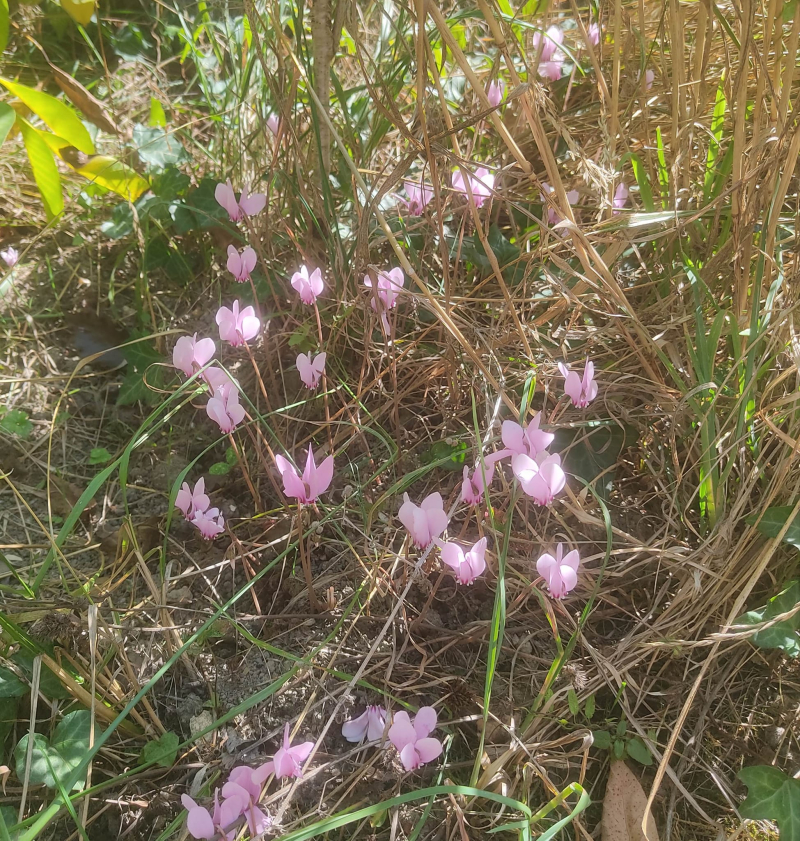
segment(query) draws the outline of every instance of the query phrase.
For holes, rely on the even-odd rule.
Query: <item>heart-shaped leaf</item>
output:
[[[0,420],[0,429],[9,434],[15,435],[21,438],[27,438],[31,433],[33,429],[33,425],[30,421],[26,412],[19,409],[15,409],[6,413]]]
[[[170,732],[166,732],[160,736],[158,740],[148,742],[141,751],[141,759],[142,763],[154,763],[166,768],[170,768],[174,764],[177,753],[179,742],[179,737],[174,733]]]
[[[0,698],[16,698],[25,695],[28,691],[28,686],[12,671],[4,667],[0,667]]]
[[[77,710],[66,715],[56,727],[50,740],[40,733],[34,734],[34,743],[30,758],[29,781],[33,784],[43,784],[51,788],[63,786],[74,769],[82,762],[89,750],[89,743],[91,720],[89,710]],[[27,733],[19,742],[15,751],[16,772],[19,779],[25,779],[29,737]],[[95,726],[95,733],[99,729]]]
[[[748,795],[739,808],[742,816],[755,820],[774,820],[778,825],[781,841],[800,841],[800,781],[786,775],[779,769],[772,766],[755,766],[741,769],[738,776],[748,788]]]
[[[603,841],[660,841],[653,816],[647,808],[647,797],[638,779],[623,761],[612,761],[603,804],[603,811],[601,824]]]
[[[792,616],[755,633],[750,639],[759,648],[778,648],[794,659],[800,655],[800,637],[797,632],[800,627],[800,610]],[[749,625],[757,625],[767,622],[777,616],[788,613],[800,603],[800,580],[794,580],[788,584],[783,591],[771,599],[764,607],[747,612],[736,619],[734,624]]]
[[[789,506],[779,506],[768,508],[764,513],[757,525],[758,531],[769,537],[777,537],[794,510],[794,505]],[[800,512],[788,527],[784,536],[783,541],[800,549]],[[753,526],[758,519],[758,514],[753,514],[746,518],[746,523]]]

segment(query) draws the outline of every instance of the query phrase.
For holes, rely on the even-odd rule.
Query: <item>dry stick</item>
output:
[[[609,156],[613,160],[616,153],[617,138],[619,133],[619,102],[621,57],[620,53],[621,39],[621,0],[614,0],[614,36],[613,48],[611,106],[610,145]]]
[[[322,373],[323,396],[327,430],[329,442],[329,453],[332,455],[334,451],[334,446],[331,428],[331,419],[328,398],[327,373],[326,374],[327,364],[327,356],[326,359],[326,366]],[[320,348],[324,347],[320,313],[315,299],[313,305],[317,323]]]
[[[503,399],[506,404],[512,411],[516,411],[516,406],[494,377],[486,368],[474,349],[416,272],[404,253],[380,208],[374,207],[374,213],[389,243],[396,255],[405,273],[412,278],[426,299],[431,309],[437,314],[448,331],[461,346],[487,381]],[[320,108],[320,113],[323,119],[330,123],[331,133],[342,153],[344,159],[366,201],[368,201],[370,192],[361,174],[349,155],[347,148],[327,115]],[[281,31],[280,36],[288,53],[292,58],[299,72],[308,84],[305,72],[299,60],[292,50],[285,34]],[[316,93],[309,84],[308,93],[316,101]]]
[[[228,433],[228,438],[232,449],[233,449],[254,502],[256,512],[260,512],[260,499],[252,482],[248,468],[242,454],[233,437],[232,433]]]
[[[642,823],[643,833],[645,830],[644,823],[648,812],[652,809],[654,801],[672,755],[694,701],[695,697],[722,642],[722,639],[716,639],[692,687],[675,724],[669,741],[663,752],[648,799]],[[722,633],[734,624],[736,617],[740,615],[748,597],[772,558],[776,549],[780,544],[789,528],[800,511],[800,501],[798,501],[778,534],[764,548],[755,570],[739,594],[723,628]],[[798,439],[789,458],[790,464],[800,449],[800,441]]]
[[[298,500],[297,506],[298,542],[298,551],[300,555],[301,565],[306,583],[311,608],[312,612],[319,612],[322,606],[317,597],[313,585],[313,579],[310,565],[310,561],[307,556],[303,532],[303,528],[302,503]]]

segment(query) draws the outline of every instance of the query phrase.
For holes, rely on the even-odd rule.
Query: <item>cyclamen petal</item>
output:
[[[501,433],[504,445],[513,454],[524,454],[534,458],[548,447],[554,439],[554,435],[540,430],[541,413],[537,412],[525,429],[519,424],[513,421],[507,420],[503,422]]]
[[[247,245],[240,254],[232,244],[228,248],[227,270],[233,274],[235,279],[239,282],[246,282],[250,277],[251,273],[255,267],[257,262],[257,256],[255,251]]]
[[[459,583],[470,586],[486,568],[485,557],[485,552],[487,545],[487,538],[483,537],[466,552],[462,547],[455,543],[436,541],[440,548],[442,562],[454,570]]]
[[[175,505],[183,514],[186,519],[191,521],[197,512],[205,512],[208,508],[210,504],[210,500],[204,489],[204,477],[201,477],[196,483],[193,490],[185,481],[176,496]]]
[[[300,353],[296,360],[297,367],[301,380],[307,388],[317,388],[324,372],[327,355],[323,352],[314,357],[310,354]]]
[[[502,101],[505,91],[505,83],[501,80],[493,80],[486,86],[486,95],[490,105],[494,108],[498,107]]]
[[[384,731],[386,719],[386,711],[382,706],[374,705],[369,705],[361,715],[346,722],[342,727],[342,734],[344,738],[353,743],[361,743],[365,737],[371,742],[380,739]]]
[[[571,399],[574,405],[579,408],[585,408],[596,398],[598,391],[598,386],[594,378],[594,365],[592,361],[587,360],[582,378],[577,372],[570,370],[566,364],[559,363],[559,370],[565,378],[565,392]]]
[[[441,495],[437,492],[429,495],[424,499],[420,506],[417,506],[410,501],[408,494],[404,494],[404,501],[399,510],[398,515],[401,522],[407,529],[414,543],[418,548],[423,549],[430,545],[434,538],[439,536],[446,529],[448,520],[444,509]]]
[[[244,186],[238,202],[229,178],[225,183],[218,183],[215,189],[215,199],[228,213],[231,221],[237,222],[248,216],[256,215],[263,209],[266,203],[266,196],[258,193],[248,195],[248,186]]]
[[[562,557],[563,545],[558,543],[555,557],[545,552],[537,561],[537,571],[545,581],[552,598],[561,599],[571,591],[577,585],[577,573],[580,562],[578,550],[572,550]]]
[[[424,210],[434,196],[434,191],[432,187],[421,183],[417,183],[405,180],[404,185],[405,191],[408,198],[404,200],[401,196],[399,199],[405,206],[409,214],[413,216],[421,216]]]
[[[291,277],[291,285],[299,294],[302,302],[308,305],[313,305],[324,290],[324,283],[320,269],[316,268],[313,272],[309,273],[308,268],[304,265]]]
[[[239,404],[238,389],[233,385],[226,387],[220,387],[215,390],[214,396],[209,399],[206,408],[208,416],[218,424],[222,433],[227,434],[231,433],[235,428],[245,418],[245,409]]]
[[[467,183],[472,194],[472,198],[476,207],[480,208],[488,198],[490,198],[494,189],[495,177],[485,167],[478,167],[474,174],[468,173],[466,181],[460,169],[455,170],[452,177],[452,186],[455,191],[468,196]]]
[[[246,307],[240,311],[240,305],[237,299],[230,309],[224,306],[219,309],[216,315],[216,322],[219,327],[220,339],[229,343],[233,346],[239,346],[244,344],[255,337],[260,329],[260,321],[255,315],[253,306]]]
[[[173,365],[180,370],[189,378],[210,361],[215,352],[215,345],[213,340],[209,338],[198,340],[196,332],[193,336],[183,336],[178,339],[173,350]]]
[[[396,714],[392,725],[389,730],[389,739],[398,751],[401,762],[406,771],[414,771],[422,765],[435,759],[441,754],[443,748],[440,740],[428,736],[437,725],[437,718],[435,710],[430,707],[424,707],[419,710],[412,725],[407,712],[403,711]]]
[[[302,477],[294,466],[285,458],[277,453],[275,457],[275,461],[282,478],[284,486],[284,492],[288,497],[295,498],[302,504],[311,504],[316,502],[317,498],[329,488],[333,477],[334,461],[333,456],[328,456],[318,467],[315,463],[312,448],[309,446],[306,464]]]

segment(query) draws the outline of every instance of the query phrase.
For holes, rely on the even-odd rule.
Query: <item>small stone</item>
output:
[[[192,717],[189,723],[190,727],[190,731],[192,738],[213,724],[214,718],[208,710],[203,710],[197,715]],[[213,730],[201,737],[201,741],[210,744],[213,740]]]

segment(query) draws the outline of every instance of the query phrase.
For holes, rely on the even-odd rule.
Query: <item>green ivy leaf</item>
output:
[[[149,127],[138,124],[133,127],[132,138],[140,159],[151,167],[158,169],[163,169],[170,165],[177,165],[187,162],[189,158],[184,148],[175,136],[166,132],[162,127],[155,126]]]
[[[140,757],[142,763],[154,763],[162,767],[169,768],[174,764],[177,754],[179,742],[179,737],[174,733],[170,732],[166,732],[157,740],[148,742],[143,748]]]
[[[28,418],[28,414],[22,410],[16,409],[8,412],[4,415],[0,421],[0,428],[8,434],[15,435],[21,438],[28,438],[33,429],[33,425]]]
[[[756,633],[750,639],[757,647],[766,649],[777,648],[794,658],[800,656],[800,637],[798,633],[800,626],[800,610],[791,617]],[[790,612],[800,601],[800,580],[794,580],[789,583],[782,592],[771,599],[764,607],[747,612],[736,619],[735,625],[758,625],[782,614]]]
[[[627,742],[627,752],[629,756],[637,762],[645,766],[650,766],[653,762],[653,758],[649,750],[644,742],[638,736],[634,736]]]
[[[39,688],[42,694],[49,699],[57,699],[64,700],[72,697],[68,690],[64,687],[57,675],[49,669],[46,665],[42,664],[40,674],[40,681]],[[18,650],[11,658],[12,662],[18,665],[29,681],[32,680],[34,655],[28,651]]]
[[[758,531],[769,537],[777,537],[784,525],[790,517],[794,507],[793,505],[772,507],[767,509],[757,526]],[[783,541],[800,549],[800,513],[798,513],[783,537]],[[746,518],[746,523],[753,526],[758,519],[758,514],[753,514]]]
[[[15,698],[23,696],[29,691],[29,687],[12,671],[4,667],[0,667],[0,698]]]
[[[209,471],[210,474],[219,476],[223,475],[227,475],[231,470],[231,466],[226,462],[216,462],[210,466]]]
[[[609,732],[605,730],[592,731],[593,742],[593,746],[601,750],[609,749],[611,746],[611,737]]]
[[[778,824],[781,841],[800,841],[800,781],[786,775],[779,769],[772,766],[755,766],[741,769],[738,776],[748,788],[748,795],[739,807],[742,816],[755,820],[773,820]]]
[[[434,443],[421,457],[421,461],[426,464],[432,464],[436,463],[445,470],[461,471],[466,461],[466,456],[468,449],[466,442],[462,441],[453,441],[446,439]]]
[[[107,448],[102,447],[100,448],[93,448],[90,453],[89,460],[88,459],[90,465],[97,465],[104,464],[110,461],[113,457]]]
[[[43,784],[51,788],[62,787],[72,772],[83,760],[88,752],[91,721],[89,710],[77,710],[66,715],[56,727],[50,740],[40,733],[35,733],[28,779],[34,784]],[[16,772],[19,779],[25,779],[29,735],[25,734],[19,742],[15,751]],[[95,722],[95,732],[98,733],[98,726]]]
[[[567,694],[568,705],[570,712],[573,717],[577,716],[580,710],[580,703],[576,692],[573,687],[570,687]]]

